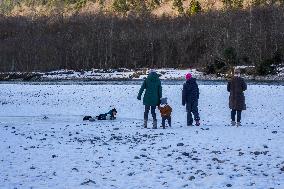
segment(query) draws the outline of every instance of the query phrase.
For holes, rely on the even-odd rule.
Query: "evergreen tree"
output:
[[[239,9],[243,8],[243,4],[244,0],[233,0],[233,8],[239,8]]]
[[[197,13],[201,12],[202,8],[201,7],[201,3],[200,5],[199,1],[198,1],[192,0],[194,1],[191,1],[189,8],[188,8],[186,13],[187,13],[188,16],[193,15]]]
[[[104,7],[104,2],[106,1],[102,0],[98,0],[101,11]]]
[[[113,7],[114,11],[125,14],[127,13],[128,10],[129,12],[129,5],[128,5],[126,0],[115,0],[113,3]]]
[[[12,1],[14,0],[4,0],[1,2],[0,0],[0,15],[1,13],[3,14],[7,14],[11,12],[15,5],[16,4]]]
[[[87,2],[87,0],[80,0],[76,2],[75,5],[75,9],[78,10],[79,10],[85,6]]]
[[[233,70],[233,67],[238,64],[238,59],[236,50],[232,47],[228,47],[230,48],[226,48],[223,53],[223,55],[225,62],[230,69]]]
[[[136,13],[140,15],[145,13],[149,10],[147,10],[147,6],[145,2],[146,1],[136,0],[130,0],[128,1],[129,3],[129,9],[133,10]]]
[[[182,0],[174,0],[173,3],[173,9],[177,9],[179,13],[179,14],[183,14],[184,12],[184,10]]]
[[[233,9],[231,8],[236,9],[243,8],[243,1],[245,0],[222,0],[222,2],[224,5],[226,9]],[[254,0],[257,1],[264,1],[262,0]]]
[[[266,5],[267,4],[266,0],[252,0],[252,5],[255,6],[259,6]]]
[[[148,5],[151,10],[155,9],[156,7],[160,6],[160,1],[158,0],[149,0],[149,1]],[[141,1],[142,0],[140,0],[140,1]]]

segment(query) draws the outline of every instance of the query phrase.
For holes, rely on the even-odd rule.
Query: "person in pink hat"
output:
[[[193,125],[193,121],[192,114],[193,114],[196,126],[200,126],[200,119],[198,109],[199,90],[198,85],[195,78],[194,79],[190,73],[187,73],[185,77],[186,79],[186,81],[183,86],[182,95],[182,105],[185,106],[186,106],[187,116],[187,126],[191,126]]]

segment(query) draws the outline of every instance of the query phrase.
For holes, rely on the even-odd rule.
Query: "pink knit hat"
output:
[[[192,78],[192,74],[191,73],[187,73],[185,77],[186,77],[186,80],[190,80]]]

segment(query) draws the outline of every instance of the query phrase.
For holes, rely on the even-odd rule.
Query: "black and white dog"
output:
[[[115,108],[111,110],[107,113],[103,114],[101,114],[99,115],[94,118],[91,116],[85,116],[83,119],[83,121],[89,120],[90,121],[95,121],[96,119],[99,120],[112,120],[116,119],[117,110]]]

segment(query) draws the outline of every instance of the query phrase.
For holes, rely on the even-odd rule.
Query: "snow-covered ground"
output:
[[[201,96],[199,105],[202,121],[202,127],[187,127],[185,110],[181,103],[181,85],[163,85],[163,93],[173,108],[173,128],[152,130],[142,128],[143,106],[141,101],[136,100],[139,85],[36,85],[0,84],[0,90],[0,188],[97,188],[104,189],[119,188],[123,189],[154,188],[167,188],[171,189],[182,188],[199,188],[203,189],[212,188],[230,188],[243,189],[247,188],[266,189],[284,189],[284,86],[254,85],[249,85],[246,97],[248,110],[243,113],[243,126],[239,128],[228,126],[230,114],[228,107],[228,95],[225,85],[200,85]],[[82,122],[83,115],[95,115],[109,111],[112,107],[116,107],[118,111],[118,119],[113,121]]]

